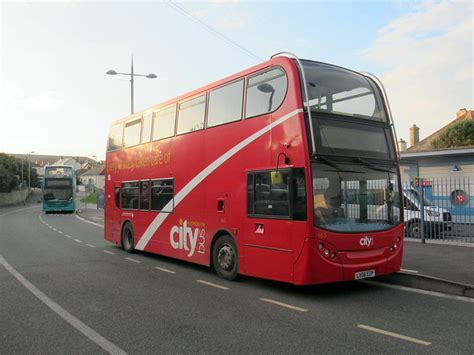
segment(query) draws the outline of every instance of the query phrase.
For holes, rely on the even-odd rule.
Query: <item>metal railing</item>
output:
[[[405,235],[409,238],[418,238],[425,242],[425,240],[439,240],[463,242],[474,242],[474,181],[467,176],[454,178],[433,178],[425,177],[415,178],[404,183],[403,206],[405,225]]]

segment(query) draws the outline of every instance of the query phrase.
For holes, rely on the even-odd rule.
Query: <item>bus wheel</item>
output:
[[[421,225],[419,221],[416,220],[409,223],[407,233],[409,238],[421,238]]]
[[[131,253],[134,251],[134,233],[132,225],[130,223],[126,223],[122,231],[122,247],[126,252]]]
[[[222,235],[216,242],[213,249],[212,254],[213,265],[215,269],[217,274],[221,277],[228,280],[233,280],[237,277],[238,273],[238,257],[237,248],[234,240],[231,236],[227,235]]]

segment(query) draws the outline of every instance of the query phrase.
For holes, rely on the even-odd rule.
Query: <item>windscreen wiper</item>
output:
[[[370,162],[366,160],[359,157],[356,157],[355,160],[361,163],[368,168],[377,171],[389,173],[393,173],[393,171],[389,169],[385,169],[378,167],[374,165]]]
[[[330,166],[335,169],[336,169],[337,172],[357,173],[363,173],[359,171],[349,170],[345,170],[343,169],[331,160],[323,156],[319,155],[317,157],[316,155],[316,160],[319,160],[323,161],[326,165]]]

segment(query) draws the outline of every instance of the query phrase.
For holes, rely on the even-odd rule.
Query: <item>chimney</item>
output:
[[[400,138],[398,142],[397,141],[398,145],[398,148],[400,152],[403,152],[407,150],[407,142],[401,138]]]
[[[419,127],[414,124],[413,125],[410,129],[410,146],[412,146],[418,143],[419,141]]]
[[[465,115],[467,113],[467,109],[465,108],[461,108],[457,111],[456,116],[457,120],[458,119]]]

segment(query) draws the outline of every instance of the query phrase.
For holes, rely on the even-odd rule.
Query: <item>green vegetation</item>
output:
[[[86,203],[95,204],[97,201],[97,197],[96,193],[92,193],[87,196],[81,199],[80,201],[84,203]]]
[[[461,147],[470,146],[474,145],[474,121],[470,120],[464,120],[457,123],[445,131],[436,139],[431,144],[433,148],[444,148]]]
[[[20,187],[21,181],[20,181],[22,174],[22,164],[23,166],[23,178],[26,185],[28,182],[28,161],[23,159],[23,165],[21,159],[18,159],[0,152],[0,192],[5,193],[11,192],[11,191]],[[35,169],[31,167],[31,186],[35,187],[39,186],[39,179]]]

